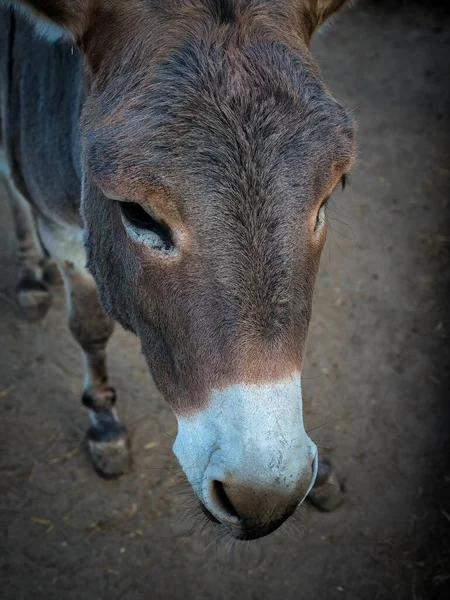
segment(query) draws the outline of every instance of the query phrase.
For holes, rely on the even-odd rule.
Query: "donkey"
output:
[[[50,291],[43,278],[46,256],[57,262],[66,286],[69,328],[82,348],[85,367],[83,403],[89,412],[88,448],[95,468],[106,477],[121,474],[130,467],[127,433],[115,410],[116,394],[108,382],[105,349],[115,321],[138,336],[153,379],[178,419],[178,432],[173,449],[207,517],[238,539],[256,539],[278,528],[310,493],[318,471],[318,452],[303,425],[301,373],[315,278],[327,229],[325,203],[355,161],[354,123],[325,87],[308,47],[313,32],[345,2],[342,0],[26,0],[7,2],[0,11],[0,71],[1,143],[6,158],[8,186],[19,242],[18,301],[26,318],[42,318],[50,304]]]

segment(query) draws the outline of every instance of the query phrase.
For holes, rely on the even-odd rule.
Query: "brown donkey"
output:
[[[31,0],[6,3],[0,11],[0,69],[1,143],[6,156],[8,188],[13,205],[19,243],[20,275],[17,297],[25,315],[33,319],[46,313],[50,296],[41,274],[46,253],[58,263],[66,285],[70,328],[82,348],[86,374],[83,401],[92,419],[87,439],[94,466],[106,476],[126,471],[129,461],[126,431],[115,411],[116,392],[108,384],[104,350],[113,329],[113,318],[138,336],[152,376],[179,421],[174,451],[206,515],[239,539],[253,539],[271,532],[290,516],[311,490],[318,470],[318,450],[305,431],[302,412],[301,373],[315,278],[326,233],[326,202],[354,160],[354,124],[326,89],[308,48],[311,35],[344,1],[338,0]]]

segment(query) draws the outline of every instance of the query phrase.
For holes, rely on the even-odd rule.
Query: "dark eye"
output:
[[[319,210],[317,215],[315,228],[315,232],[317,232],[324,226],[325,222],[325,211],[326,205],[329,199],[328,197],[322,204]]]
[[[328,196],[322,203],[316,217],[315,232],[320,231],[324,225],[326,221],[326,217],[325,212],[327,204],[331,196]],[[344,190],[348,181],[348,175],[344,174],[340,181],[343,190]]]
[[[171,250],[174,246],[170,229],[164,222],[155,220],[143,207],[136,203],[128,202],[120,202],[120,207],[125,220],[132,226],[134,230],[140,230],[143,235],[146,231],[153,235],[148,238],[152,246],[156,246],[158,249]],[[144,238],[142,241],[146,241]]]

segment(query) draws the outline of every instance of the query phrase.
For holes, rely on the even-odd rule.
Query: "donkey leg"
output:
[[[9,175],[5,173],[4,179],[7,195],[10,201],[18,246],[19,278],[16,290],[18,302],[22,317],[30,321],[37,321],[44,317],[51,305],[51,292],[43,280],[43,268],[45,260],[45,254],[37,234],[35,220],[30,205],[16,188]]]
[[[119,420],[115,409],[116,395],[115,390],[109,386],[106,362],[106,345],[113,331],[114,323],[107,315],[101,306],[95,282],[87,270],[67,261],[60,264],[67,294],[69,327],[82,349],[85,368],[85,381],[82,401],[89,411],[91,425],[86,436],[88,450],[95,468],[102,475],[108,477],[118,476],[129,469],[131,462],[127,433],[125,428]]]
[[[319,459],[318,472],[315,484],[308,495],[307,500],[316,508],[325,512],[331,512],[340,506],[344,501],[344,490],[342,482],[338,478],[335,469],[330,461],[326,458],[320,457]]]

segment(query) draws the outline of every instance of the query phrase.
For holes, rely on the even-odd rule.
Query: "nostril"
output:
[[[222,482],[217,480],[213,480],[210,488],[211,492],[211,496],[216,506],[224,512],[227,517],[235,519],[240,519],[239,515],[235,509],[226,492]]]

